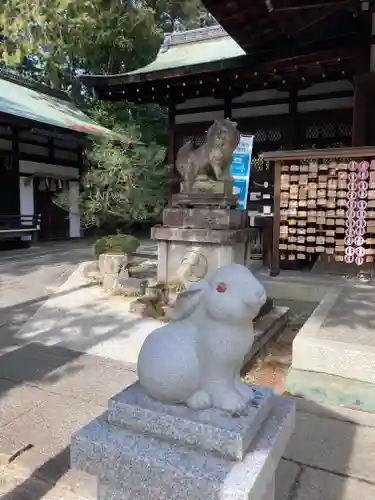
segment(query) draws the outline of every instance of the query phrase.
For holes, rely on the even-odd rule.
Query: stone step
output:
[[[234,417],[223,411],[213,409],[194,411],[183,405],[166,405],[152,399],[147,396],[138,382],[110,399],[108,407],[108,422],[142,434],[146,434],[176,442],[183,446],[191,446],[225,455],[237,460],[241,460],[272,408],[274,401],[274,396],[271,390],[266,388],[254,387],[254,399],[253,404],[249,405],[244,415]]]
[[[245,365],[254,357],[265,344],[280,333],[284,329],[289,317],[290,308],[287,307],[275,306],[271,311],[255,322],[254,326],[255,340],[251,350],[245,357],[244,364]]]

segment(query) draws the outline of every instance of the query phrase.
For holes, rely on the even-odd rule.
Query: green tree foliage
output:
[[[117,130],[116,138],[104,138],[100,141],[95,140],[88,152],[89,168],[82,180],[82,188],[79,201],[82,223],[84,227],[104,227],[110,232],[130,226],[134,223],[145,222],[155,223],[159,218],[166,201],[166,180],[167,170],[165,166],[165,148],[153,142],[145,144],[140,141],[140,134],[136,127],[128,127],[127,131]],[[69,196],[67,192],[62,192],[56,199],[56,204],[65,209],[69,208]]]
[[[3,37],[0,47],[3,64],[33,77],[56,88],[68,90],[79,106],[96,121],[108,128],[118,130],[125,136],[121,144],[110,141],[94,142],[88,154],[91,166],[84,180],[81,198],[81,211],[85,225],[118,224],[120,220],[127,223],[156,219],[165,203],[165,148],[167,136],[167,118],[165,110],[156,105],[137,106],[124,102],[116,103],[94,102],[83,92],[77,76],[79,71],[86,70],[93,74],[112,74],[130,71],[149,63],[156,55],[162,41],[163,33],[177,28],[177,24],[190,28],[213,22],[198,0],[3,0],[0,4],[0,33]],[[56,202],[64,207],[64,194]]]
[[[162,33],[156,22],[154,11],[149,7],[137,8],[121,0],[94,0],[90,1],[54,0],[41,1],[5,0],[0,7],[0,28],[5,38],[3,43],[2,58],[7,66],[25,66],[25,56],[34,62],[43,79],[54,86],[65,88],[74,82],[77,70],[84,68],[94,73],[117,73],[130,70],[147,63],[155,55],[161,40]]]
[[[58,0],[3,0],[0,4],[0,33],[5,37],[0,49],[4,63],[8,66],[26,67],[35,66],[43,79],[56,86],[65,87],[74,80],[78,69],[88,69],[91,73],[110,74],[125,72],[141,66],[149,62],[156,54],[163,36],[163,31],[171,31],[173,27],[173,19],[179,19],[187,27],[198,27],[203,19],[209,19],[199,0]],[[25,64],[25,56],[35,64]]]

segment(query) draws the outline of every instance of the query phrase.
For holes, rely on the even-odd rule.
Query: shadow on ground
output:
[[[17,332],[22,324],[22,313],[27,307],[38,308],[50,296],[42,296],[34,300],[19,303],[8,309],[7,313],[12,325],[0,339],[0,454],[4,453],[12,465],[24,467],[32,472],[18,484],[1,495],[0,480],[0,499],[5,500],[18,500],[22,498],[33,500],[46,499],[58,483],[84,497],[79,480],[69,469],[69,441],[72,433],[97,415],[103,412],[109,397],[133,381],[136,375],[119,363],[69,349],[61,344],[61,331],[57,337],[52,329],[38,336],[37,330],[30,338],[25,331],[20,337]],[[373,465],[367,454],[370,447],[375,445],[375,427],[360,427],[350,414],[310,402],[299,407],[295,432],[279,469],[276,487],[276,500],[353,500],[359,494],[348,496],[350,488],[357,492],[359,484],[373,483]],[[94,335],[91,325],[82,325],[82,317],[77,313],[63,319],[63,324],[83,339],[82,350],[86,351],[124,331],[124,320],[103,312],[98,317]],[[351,303],[349,299],[342,305],[348,309],[338,323],[348,322],[351,328],[375,326],[375,319],[366,317],[365,311],[371,303],[370,292],[358,290],[365,305],[353,319],[350,314]],[[52,308],[49,313],[51,321],[63,313]],[[130,331],[136,327],[138,319],[134,319],[125,326]],[[69,295],[69,290],[60,293]],[[357,479],[347,479],[350,475]],[[371,498],[360,495],[366,500]]]

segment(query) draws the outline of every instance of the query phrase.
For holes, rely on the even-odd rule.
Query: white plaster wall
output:
[[[20,173],[36,174],[45,175],[50,175],[58,178],[65,179],[79,179],[79,169],[74,167],[69,167],[63,166],[44,163],[35,162],[26,160],[20,160],[19,165]]]
[[[20,141],[25,140],[29,140],[40,143],[41,144],[48,144],[48,138],[47,136],[34,134],[31,130],[29,130],[19,131],[18,136]]]
[[[31,177],[20,176],[19,179],[20,204],[20,215],[34,215],[34,194],[33,181]],[[31,235],[26,235],[21,238],[24,240],[31,240]],[[31,220],[30,223],[31,226]]]
[[[7,136],[11,137],[12,135],[12,130],[10,126],[0,126],[0,134],[3,136]]]
[[[203,122],[210,122],[216,119],[224,119],[224,111],[216,111],[212,112],[191,113],[182,115],[176,115],[176,124],[196,123]]]
[[[69,181],[69,209],[70,207],[69,216],[69,236],[72,238],[79,238],[81,235],[80,219],[79,206],[79,183],[76,181]]]
[[[32,155],[44,156],[47,157],[49,152],[47,147],[40,145],[36,145],[28,144],[20,142],[19,145],[19,151],[22,153],[26,153]]]
[[[232,109],[232,119],[239,118],[252,117],[272,115],[285,114],[289,112],[289,104],[277,104],[275,105],[260,106],[256,106],[245,108]]]
[[[353,90],[353,85],[351,81],[347,80],[339,80],[332,82],[324,82],[316,84],[306,88],[299,91],[299,95],[302,96],[315,95],[335,92],[339,92],[344,91]]]
[[[54,154],[56,159],[59,160],[67,160],[71,162],[75,162],[78,163],[78,157],[77,153],[73,152],[74,151],[69,151],[57,149],[55,149]]]
[[[288,92],[281,92],[277,90],[273,89],[268,89],[266,90],[254,91],[246,93],[232,100],[235,103],[255,102],[259,101],[273,99],[283,99],[288,98],[289,94]]]
[[[298,103],[298,112],[306,112],[313,111],[334,109],[351,108],[353,107],[353,103],[354,97],[348,97],[344,98],[338,98],[302,102]]]
[[[204,98],[189,99],[182,103],[177,105],[175,109],[186,109],[203,107],[207,106],[220,105],[224,105],[224,100],[220,100],[210,97],[206,97]]]
[[[0,150],[12,150],[12,142],[8,140],[4,139],[0,139]]]

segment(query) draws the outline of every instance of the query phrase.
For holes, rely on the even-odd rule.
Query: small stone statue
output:
[[[205,143],[194,151],[193,145],[190,141],[181,147],[177,154],[176,161],[176,167],[184,181],[191,190],[198,175],[205,174],[209,177],[213,175],[215,180],[225,180],[229,178],[229,168],[231,161],[233,152],[236,148],[240,139],[240,134],[237,128],[237,123],[227,119],[223,120],[216,120],[210,127],[207,132]]]
[[[170,314],[171,323],[155,330],[147,337],[141,349],[138,360],[138,373],[140,384],[149,396],[161,402],[170,404],[185,403],[192,409],[201,410],[213,407],[227,411],[233,414],[242,413],[253,398],[252,387],[240,381],[240,373],[245,355],[250,351],[254,340],[253,320],[266,300],[266,293],[264,288],[247,268],[239,264],[230,264],[220,268],[203,280],[190,286],[187,290],[181,292]]]

